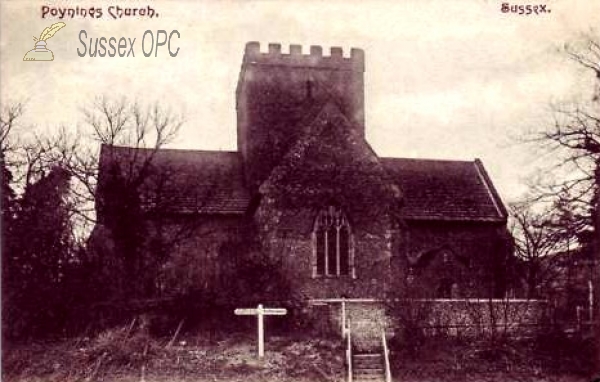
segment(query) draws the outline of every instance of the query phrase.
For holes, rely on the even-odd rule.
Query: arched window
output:
[[[313,269],[313,274],[317,276],[340,276],[353,275],[353,268],[350,226],[347,219],[341,210],[333,205],[320,212],[316,219],[313,233],[316,261],[315,265]]]

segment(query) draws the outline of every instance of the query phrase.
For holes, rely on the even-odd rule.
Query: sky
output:
[[[352,47],[365,49],[365,100],[367,140],[380,156],[470,160],[480,157],[505,202],[516,200],[526,191],[526,181],[537,168],[545,166],[550,158],[534,147],[521,144],[516,139],[550,124],[550,105],[590,97],[592,77],[559,52],[563,44],[580,40],[583,34],[600,28],[600,0],[521,1],[513,4],[544,4],[550,12],[526,15],[502,12],[502,1],[483,0],[327,1],[129,1],[40,1],[0,0],[0,95],[2,103],[27,100],[23,126],[47,132],[63,126],[75,132],[82,119],[81,109],[97,96],[124,97],[144,103],[156,102],[186,116],[178,139],[169,147],[210,150],[236,150],[235,90],[245,43],[258,40],[264,52],[268,43],[281,43],[286,54],[289,44],[302,44],[306,54],[310,45],[321,45],[326,55],[332,45],[342,47],[346,56]],[[89,38],[136,38],[133,57],[81,57],[80,31],[85,30]],[[46,42],[56,59],[46,62],[23,62],[24,54],[34,48],[33,36],[39,36],[43,29],[62,20],[67,25]],[[178,31],[181,37],[172,39],[173,49],[180,48],[176,57],[171,57],[164,46],[148,58],[141,53],[144,31]],[[158,16],[112,18],[108,9],[151,7]],[[60,9],[102,7],[102,18],[76,16],[60,18]],[[43,15],[44,6],[50,6],[56,16]]]

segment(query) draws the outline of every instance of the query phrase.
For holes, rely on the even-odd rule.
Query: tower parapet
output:
[[[316,45],[310,45],[309,54],[303,54],[303,46],[294,44],[290,45],[288,54],[282,53],[281,44],[275,43],[268,44],[268,50],[265,54],[260,51],[260,42],[247,42],[245,49],[243,64],[250,64],[276,65],[296,67],[319,67],[331,69],[358,71],[364,72],[365,66],[364,53],[363,49],[353,48],[350,51],[350,57],[344,57],[342,47],[331,47],[329,56],[323,56],[323,47]]]

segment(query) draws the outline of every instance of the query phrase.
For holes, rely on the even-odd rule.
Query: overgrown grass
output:
[[[398,342],[394,343],[391,357],[393,373],[395,380],[410,381],[513,381],[560,382],[591,381],[593,376],[593,350],[589,339],[571,338],[554,334],[545,334],[535,338],[516,340],[498,340],[492,344],[489,340],[461,339],[443,337],[422,339],[419,346],[404,347]]]
[[[3,347],[3,381],[58,381],[72,382],[82,381],[257,381],[343,381],[343,349],[340,341],[324,340],[304,334],[292,336],[267,336],[265,358],[258,361],[256,353],[256,340],[254,331],[230,333],[209,331],[182,332],[173,346],[167,347],[170,337],[153,337],[145,330],[120,327],[104,331],[92,338],[78,338],[55,342],[31,343]]]
[[[67,382],[104,381],[126,382],[245,381],[251,382],[266,381],[345,381],[344,346],[339,338],[326,338],[308,331],[279,331],[267,326],[266,357],[262,360],[257,360],[255,328],[250,325],[247,329],[235,331],[184,328],[172,346],[167,346],[177,325],[174,321],[168,335],[153,335],[151,327],[143,324],[122,326],[103,331],[91,337],[79,337],[60,341],[23,343],[17,345],[3,344],[2,380],[10,382],[63,381]],[[393,377],[395,381],[412,382],[436,381],[447,382],[485,381],[570,382],[591,380],[590,358],[593,350],[589,339],[567,337],[558,333],[546,333],[536,338],[517,341],[498,341],[491,345],[489,341],[451,338],[421,338],[408,347],[408,337],[401,341],[390,341]]]

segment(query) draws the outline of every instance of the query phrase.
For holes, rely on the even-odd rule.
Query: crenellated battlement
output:
[[[329,56],[324,56],[322,46],[310,46],[309,54],[303,54],[303,46],[294,44],[289,46],[289,53],[286,54],[282,53],[281,44],[275,43],[268,44],[268,50],[265,54],[260,51],[260,42],[247,42],[245,49],[243,64],[275,65],[299,67],[317,67],[344,70],[360,71],[364,73],[364,51],[353,47],[350,51],[350,57],[344,57],[342,47],[331,47]]]

